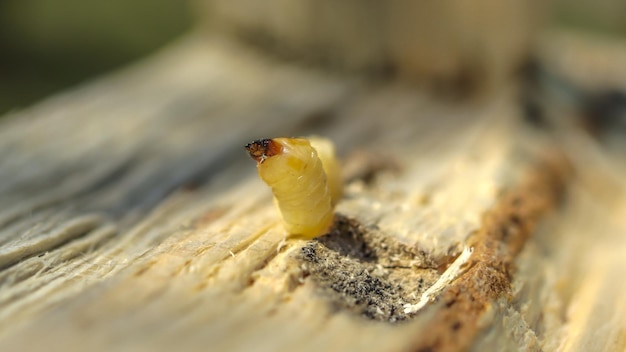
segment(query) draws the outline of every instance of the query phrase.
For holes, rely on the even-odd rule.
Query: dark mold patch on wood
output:
[[[366,226],[353,219],[338,214],[332,231],[328,234],[310,242],[301,250],[300,258],[304,263],[305,274],[311,277],[315,282],[330,299],[334,308],[350,311],[370,319],[395,323],[410,318],[404,311],[403,304],[414,304],[422,293],[438,278],[438,272],[434,262],[429,266],[418,266],[426,261],[415,259],[424,256],[416,249],[402,244],[383,234],[374,226]]]

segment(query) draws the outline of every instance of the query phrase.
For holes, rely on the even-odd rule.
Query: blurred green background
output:
[[[143,57],[174,40],[188,30],[192,24],[189,2],[178,0],[115,0],[95,1],[73,0],[0,0],[0,116],[9,111],[23,108],[57,91],[74,85]],[[552,22],[562,26],[611,35],[626,37],[626,0],[555,0]]]
[[[563,27],[605,35],[612,37],[617,37],[621,39],[626,38],[626,1],[622,0],[553,0],[553,11],[552,22],[556,25]]]
[[[116,68],[156,50],[190,29],[191,19],[187,2],[179,0],[115,0],[95,1],[73,0],[0,0],[0,115],[9,111],[23,108],[58,90],[69,87]]]

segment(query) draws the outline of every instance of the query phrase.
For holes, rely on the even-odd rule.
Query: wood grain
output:
[[[590,185],[602,181],[621,168],[618,156],[610,155],[609,173],[584,173],[567,138],[593,142],[583,135],[548,135],[524,122],[513,83],[480,102],[447,102],[407,83],[372,80],[364,76],[334,73],[274,59],[225,40],[194,33],[157,55],[134,66],[55,97],[2,120],[0,134],[0,350],[268,350],[369,350],[373,351],[486,349],[553,350],[620,350],[624,345],[624,307],[618,278],[623,274],[623,221],[617,214],[624,201],[610,201]],[[268,190],[259,179],[242,146],[255,138],[306,135],[314,133],[334,139],[346,166],[344,199],[338,204],[335,225],[328,235],[312,241],[289,240],[279,249],[285,234]],[[402,311],[436,282],[467,245],[474,249],[468,264],[431,303],[415,314]],[[617,194],[622,183],[611,178]]]

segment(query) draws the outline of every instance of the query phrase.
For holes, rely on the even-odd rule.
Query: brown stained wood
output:
[[[497,204],[484,215],[481,226],[467,241],[467,245],[474,249],[471,258],[466,264],[467,269],[441,293],[439,299],[439,308],[427,332],[417,335],[415,351],[454,351],[467,349],[475,340],[478,333],[489,324],[484,320],[495,300],[511,297],[512,288],[511,281],[515,271],[514,260],[528,238],[534,233],[537,222],[549,212],[553,211],[562,197],[570,170],[568,163],[560,153],[540,162],[527,174],[522,182],[508,191]]]
[[[373,81],[358,75],[344,75],[278,60],[221,39],[193,35],[136,66],[57,96],[0,122],[0,252],[4,267],[0,273],[0,350],[285,350],[401,351],[422,350],[557,350],[620,350],[624,345],[624,303],[621,297],[624,252],[621,181],[611,177],[613,199],[587,185],[605,181],[623,167],[616,155],[605,173],[592,173],[597,159],[575,151],[557,131],[543,132],[523,122],[514,87],[507,87],[480,102],[453,102],[437,99],[425,91],[400,82]],[[345,195],[337,207],[336,223],[328,235],[311,241],[289,240],[281,244],[286,234],[268,191],[242,147],[252,139],[314,134],[334,139],[346,166]],[[467,264],[424,308],[414,313],[405,312],[450,268],[466,246],[474,248]],[[566,135],[580,141],[581,135]]]

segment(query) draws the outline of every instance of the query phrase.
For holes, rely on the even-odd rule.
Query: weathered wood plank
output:
[[[226,350],[381,350],[517,348],[528,349],[595,346],[611,351],[623,346],[623,304],[610,282],[621,275],[623,247],[617,239],[625,224],[600,208],[605,202],[579,178],[567,183],[552,173],[563,161],[545,161],[545,152],[560,147],[573,159],[567,143],[559,145],[523,123],[512,87],[480,102],[451,104],[401,82],[382,82],[287,64],[216,38],[190,36],[161,54],[137,66],[49,100],[3,121],[0,130],[0,264],[0,349],[133,350],[199,349]],[[346,177],[346,195],[337,208],[337,221],[329,236],[308,242],[290,239],[279,249],[285,234],[268,193],[241,147],[252,138],[320,133],[335,140],[345,163],[355,165]],[[415,313],[405,312],[450,266],[466,245],[475,251],[434,302]],[[610,224],[602,241],[609,245],[586,251],[598,239],[588,235],[602,227],[598,224]],[[530,206],[520,213],[508,212],[513,195]],[[568,184],[573,189],[560,210],[556,191]],[[493,231],[511,224],[512,215],[520,218],[507,237]],[[396,166],[381,169],[380,157]],[[361,178],[369,167],[373,178]],[[469,293],[478,305],[467,304]],[[615,310],[601,309],[608,301]],[[459,303],[445,306],[455,296]],[[612,342],[593,345],[602,338]],[[614,212],[620,202],[609,205]]]

